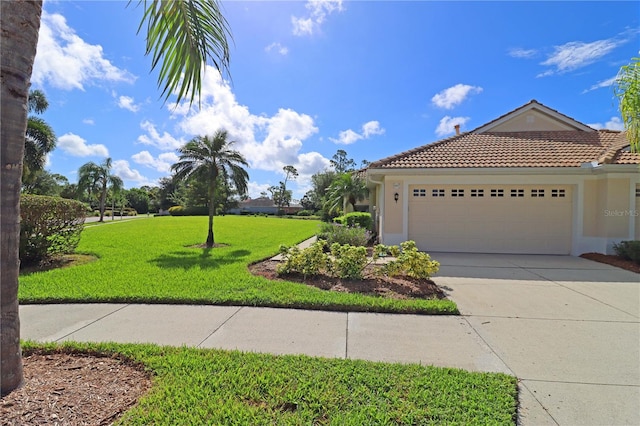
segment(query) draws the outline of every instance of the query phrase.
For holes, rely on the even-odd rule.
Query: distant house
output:
[[[249,199],[239,202],[238,208],[230,209],[228,214],[268,214],[273,215],[277,214],[278,210],[277,206],[274,204],[273,200],[267,197],[261,197],[253,199]],[[283,206],[284,213],[289,215],[294,214],[303,209],[299,204],[292,204],[289,206]]]
[[[384,244],[395,244],[408,239],[415,240],[420,249],[430,251],[501,253],[557,254],[578,255],[585,252],[611,253],[613,244],[622,240],[640,239],[640,155],[629,152],[625,132],[594,129],[534,100],[528,103],[476,129],[371,163],[366,172],[370,195],[370,206],[380,238]]]

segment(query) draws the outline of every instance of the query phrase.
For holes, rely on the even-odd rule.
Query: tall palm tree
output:
[[[27,184],[36,178],[37,172],[44,170],[46,155],[52,151],[56,145],[56,137],[53,130],[46,121],[39,117],[32,115],[28,116],[25,145],[22,181]],[[29,92],[28,103],[28,113],[42,114],[48,107],[48,102],[44,93],[40,90],[33,90]]]
[[[350,203],[354,211],[356,202],[363,200],[368,196],[368,191],[365,181],[353,173],[342,173],[336,178],[327,190],[327,203],[330,211],[336,211],[342,209],[343,214],[346,213]]]
[[[244,167],[248,167],[248,163],[240,153],[231,148],[236,142],[227,140],[228,135],[226,130],[218,130],[212,137],[206,136],[199,136],[193,139],[179,149],[180,154],[179,161],[171,167],[177,180],[185,180],[192,176],[205,180],[208,184],[208,208],[209,212],[208,231],[206,245],[209,249],[214,246],[213,218],[215,211],[214,197],[217,179],[231,180],[237,192],[242,195],[247,192],[248,175]]]
[[[621,67],[614,83],[614,93],[619,101],[619,107],[624,126],[627,132],[627,138],[630,142],[631,152],[640,153],[640,58],[636,57],[628,64]]]
[[[20,325],[18,312],[19,236],[19,199],[27,122],[27,110],[30,79],[36,52],[42,9],[42,0],[0,1],[0,28],[1,32],[0,49],[0,78],[2,82],[0,92],[0,203],[0,342],[0,395],[8,394],[22,383],[23,375],[20,345]],[[158,82],[166,101],[172,93],[177,93],[177,102],[189,97],[191,102],[200,94],[202,70],[207,61],[212,62],[220,72],[228,71],[229,59],[229,47],[227,39],[230,35],[228,25],[220,10],[218,0],[185,0],[163,1],[142,0],[138,3],[144,7],[144,14],[138,32],[146,24],[147,54],[152,54],[152,68],[161,63]]]
[[[93,162],[88,162],[81,166],[78,172],[79,178],[78,187],[80,191],[87,191],[90,198],[92,193],[97,193],[99,204],[100,217],[99,221],[103,222],[106,205],[106,200],[108,191],[119,192],[123,186],[123,182],[121,178],[111,173],[112,163],[112,158],[107,158],[103,163],[99,165]]]

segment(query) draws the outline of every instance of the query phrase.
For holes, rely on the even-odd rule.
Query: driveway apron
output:
[[[432,257],[440,261],[442,266],[435,280],[458,305],[460,311],[470,325],[520,381],[519,423],[526,425],[552,424],[569,425],[640,425],[640,275],[576,257],[554,256],[431,253]]]

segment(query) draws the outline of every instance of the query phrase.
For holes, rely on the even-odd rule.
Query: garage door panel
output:
[[[508,253],[532,253],[569,254],[571,246],[572,200],[570,186],[451,186],[411,185],[409,189],[409,239],[414,239],[421,250],[434,251]],[[415,188],[425,189],[427,197],[410,197]],[[445,197],[431,197],[433,189],[444,190]],[[491,197],[492,188],[495,194],[503,193],[502,197]]]

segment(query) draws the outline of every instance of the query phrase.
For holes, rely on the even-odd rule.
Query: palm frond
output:
[[[162,95],[166,100],[173,93],[177,93],[177,103],[187,96],[192,104],[197,94],[200,102],[201,75],[209,59],[220,73],[228,75],[230,55],[229,46],[227,39],[232,37],[227,21],[222,14],[217,0],[175,0],[171,1],[151,0],[140,0],[145,9],[138,31],[147,23],[147,37],[146,54],[152,54],[152,70],[161,63],[157,85],[162,88]]]

